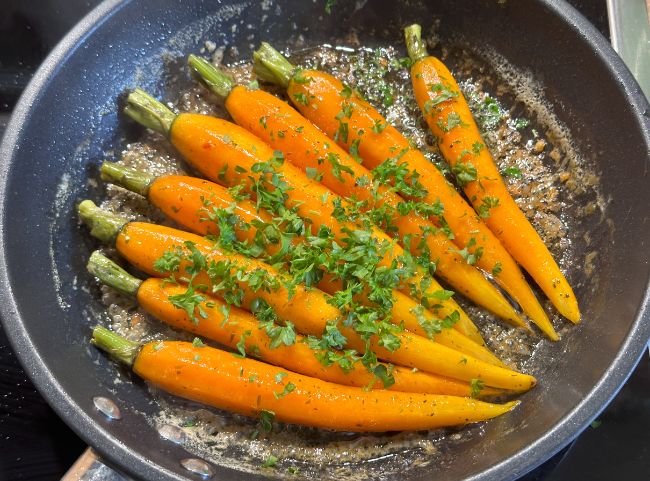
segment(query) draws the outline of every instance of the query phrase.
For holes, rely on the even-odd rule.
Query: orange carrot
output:
[[[132,100],[125,110],[135,119],[169,137],[171,141],[190,163],[205,176],[227,187],[244,187],[244,192],[256,198],[256,184],[264,178],[264,174],[255,171],[257,166],[264,165],[277,156],[268,145],[241,127],[226,121],[207,116],[188,114],[175,115],[164,106],[143,92],[137,90],[128,97]],[[289,188],[285,192],[289,206],[295,206],[300,217],[309,219],[314,232],[323,226],[329,228],[338,239],[344,236],[346,231],[359,229],[355,224],[333,214],[336,209],[347,209],[349,204],[317,182],[306,177],[304,173],[286,162],[275,166],[275,171],[282,176],[282,180]],[[442,318],[458,313],[460,317],[454,328],[480,344],[484,343],[477,328],[453,299],[440,299],[439,294],[445,292],[439,284],[419,267],[414,277],[399,287],[407,295],[414,291],[418,298]],[[388,251],[382,265],[389,266],[395,261],[400,265],[405,253],[400,246],[395,245]],[[372,225],[364,225],[378,245],[390,243],[390,237]],[[161,116],[158,122],[151,122],[148,116],[142,114],[139,109],[147,110],[147,105],[154,106],[149,110]],[[134,181],[137,189],[142,188],[141,183]],[[266,185],[270,190],[274,187]]]
[[[214,212],[227,210],[238,216],[238,220],[228,226],[239,240],[253,241],[257,235],[263,233],[264,227],[258,232],[256,225],[268,226],[272,219],[265,212],[255,212],[255,206],[246,199],[235,200],[225,188],[205,180],[183,176],[165,176],[155,177],[108,162],[103,164],[101,169],[103,177],[117,181],[122,185],[144,194],[169,217],[181,226],[201,235],[210,234],[219,235],[219,227],[218,220],[209,218],[210,212],[206,206]],[[409,297],[397,291],[393,291],[392,296],[394,301],[390,311],[395,324],[402,324],[406,330],[426,337],[428,336],[444,345],[495,365],[504,366],[498,359],[484,347],[473,342],[458,331],[445,329],[436,334],[428,333],[420,319],[425,319],[438,323],[442,323],[432,313],[424,309]],[[330,275],[325,275],[317,285],[320,289],[332,295],[343,288],[341,281]],[[278,244],[264,243],[262,247],[271,256],[279,250]],[[368,305],[372,305],[367,296],[361,296],[360,301]],[[292,240],[296,244],[306,240],[299,236],[294,236]],[[139,179],[138,185],[146,184],[147,188],[139,189],[133,184]]]
[[[129,222],[98,209],[90,200],[79,204],[79,213],[82,220],[91,227],[91,234],[106,242],[114,242],[116,249],[127,261],[149,275],[158,276],[173,274],[180,280],[192,278],[197,286],[203,286],[218,296],[233,299],[250,310],[261,301],[265,302],[280,319],[290,319],[300,333],[320,336],[329,324],[336,326],[351,348],[364,352],[366,345],[364,338],[352,328],[339,323],[343,313],[328,302],[322,291],[297,285],[291,294],[283,282],[283,277],[271,267],[259,261],[234,254],[225,254],[202,237],[167,227],[137,222]],[[367,337],[370,349],[381,359],[397,364],[464,381],[479,379],[487,386],[514,391],[529,390],[536,382],[533,377],[486,363],[415,334],[395,332],[375,333]],[[167,259],[161,273],[157,261],[170,252],[175,253],[176,262]]]
[[[429,56],[420,38],[420,28],[418,24],[407,28],[406,35],[411,57],[414,62],[411,72],[415,96],[430,129],[437,138],[441,152],[454,171],[467,196],[477,212],[487,211],[485,222],[519,264],[530,274],[561,314],[572,322],[579,322],[580,316],[577,300],[568,282],[540,237],[512,198],[494,162],[489,150],[485,145],[467,103],[451,73],[437,58]]]
[[[361,207],[366,211],[384,207],[387,211],[388,223],[403,245],[417,255],[431,258],[436,267],[436,274],[449,283],[455,290],[509,322],[522,328],[526,325],[503,296],[481,274],[477,269],[465,261],[447,235],[429,221],[412,213],[405,215],[399,214],[402,198],[385,187],[375,188],[371,182],[372,175],[289,105],[267,92],[236,86],[230,90],[225,102],[226,108],[236,122],[272,146],[283,152],[286,159],[307,173],[312,172],[327,187],[343,197],[351,197],[366,203]],[[213,68],[215,75],[225,76]],[[471,254],[465,253],[467,259]]]
[[[331,383],[291,372],[251,359],[239,359],[226,352],[209,347],[196,347],[187,342],[175,341],[152,342],[141,346],[100,327],[93,330],[93,343],[133,369],[142,378],[172,394],[248,416],[259,416],[263,412],[279,421],[342,431],[373,431],[418,430],[482,421],[508,412],[517,405],[517,401],[499,405],[460,397],[378,390],[369,391]]]
[[[521,306],[524,311],[547,336],[554,340],[559,339],[548,317],[529,286],[516,263],[494,235],[445,177],[420,151],[411,147],[408,140],[396,129],[372,106],[334,76],[318,70],[297,70],[278,52],[269,45],[264,43],[255,54],[255,69],[264,80],[276,82],[287,88],[288,95],[297,110],[343,147],[359,156],[367,168],[376,170],[373,175],[391,183],[400,194],[413,201],[426,203],[430,206],[439,206],[441,211],[429,217],[439,226],[447,224],[454,234],[454,241],[461,249],[473,246],[483,252],[475,264],[492,274],[497,283]],[[275,73],[271,77],[266,72]]]
[[[316,357],[325,353],[321,350],[313,350],[307,345],[304,337],[297,333],[293,344],[275,343],[267,332],[249,312],[228,305],[218,299],[209,296],[196,307],[206,313],[206,317],[192,320],[185,310],[177,308],[170,299],[184,294],[186,287],[166,283],[160,278],[150,278],[143,281],[132,276],[97,251],[90,256],[87,269],[102,282],[131,297],[135,297],[142,308],[152,316],[174,328],[193,333],[264,361],[304,375],[343,385],[375,388],[384,386],[379,379],[349,357],[345,369],[339,364],[321,363]],[[384,364],[385,372],[391,373],[394,383],[386,388],[397,391],[468,396],[474,394],[469,384],[440,376]],[[501,394],[494,389],[484,388],[478,394],[485,396]]]

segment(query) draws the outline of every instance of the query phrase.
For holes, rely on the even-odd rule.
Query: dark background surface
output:
[[[588,428],[575,442],[537,470],[524,477],[521,481],[609,480],[635,480],[650,479],[650,360],[646,354],[630,380],[592,428]],[[27,378],[7,343],[4,333],[0,329],[0,480],[55,480],[60,478],[85,448],[84,444],[56,415],[44,401]],[[2,0],[0,19],[0,134],[8,120],[12,108],[37,67],[62,36],[86,13],[100,1],[96,0]],[[570,0],[604,35],[608,35],[605,1],[595,0]]]

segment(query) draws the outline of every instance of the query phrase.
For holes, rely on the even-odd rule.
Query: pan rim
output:
[[[7,337],[21,364],[39,392],[59,416],[83,439],[91,445],[111,466],[128,467],[130,474],[145,479],[159,479],[178,480],[186,479],[129,449],[107,430],[84,413],[80,407],[65,391],[36,350],[25,329],[14,297],[5,262],[0,262],[0,313]],[[608,404],[629,377],[642,355],[650,337],[650,278],[646,284],[644,299],[637,311],[635,320],[617,355],[601,378],[581,402],[576,405],[570,413],[535,442],[494,466],[467,479],[472,481],[514,479],[537,467],[572,441]],[[133,0],[105,0],[80,21],[54,49],[39,68],[20,98],[8,125],[0,149],[0,260],[5,258],[6,244],[5,209],[8,174],[16,145],[20,142],[23,125],[29,117],[31,105],[39,99],[43,87],[70,54],[74,52],[81,41]],[[650,108],[648,101],[630,72],[600,32],[570,5],[563,0],[537,0],[553,14],[561,18],[574,33],[583,37],[593,47],[595,55],[614,77],[620,80],[631,110],[641,128],[647,149],[650,153],[650,119],[646,116]]]

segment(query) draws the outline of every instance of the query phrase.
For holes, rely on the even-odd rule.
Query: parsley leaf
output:
[[[523,175],[520,169],[516,167],[509,167],[505,169],[500,173],[505,176],[517,178],[521,178],[524,176]]]
[[[484,382],[479,379],[471,379],[470,382],[470,396],[474,398],[479,397],[480,393],[484,388]]]
[[[458,183],[460,187],[463,187],[469,183],[477,180],[477,171],[474,165],[470,162],[459,161],[451,168],[452,172],[455,176]]]
[[[277,457],[273,455],[269,455],[262,465],[263,468],[269,468],[274,467],[277,465],[278,459]]]
[[[482,202],[479,206],[477,210],[480,217],[484,219],[489,218],[490,214],[490,209],[498,207],[500,205],[499,198],[486,196],[487,197],[483,197]]]
[[[291,382],[288,382],[284,387],[283,391],[279,393],[274,391],[274,396],[276,399],[280,399],[284,397],[292,392],[296,389],[296,385]]]
[[[431,85],[431,91],[437,94],[435,97],[425,102],[424,106],[424,110],[427,114],[431,112],[433,108],[442,103],[453,98],[457,98],[459,94],[457,91],[453,91],[447,86],[441,83]]]
[[[388,125],[386,122],[382,122],[380,119],[376,119],[378,120],[375,120],[373,125],[372,127],[372,131],[376,134],[381,134],[383,131]]]
[[[300,104],[305,105],[305,106],[309,104],[307,96],[303,93],[294,93],[293,98],[294,96],[295,101],[299,103]]]
[[[493,267],[492,271],[492,275],[496,277],[497,276],[502,272],[502,266],[501,262],[497,261]]]
[[[327,14],[331,14],[333,8],[337,3],[338,0],[327,0],[325,6],[325,11]]]
[[[352,176],[354,175],[354,171],[348,166],[344,165],[340,162],[340,156],[336,153],[332,152],[328,152],[326,156],[327,161],[332,165],[331,171],[334,176],[341,182],[345,182],[342,176],[342,172],[348,173]]]
[[[465,123],[456,112],[453,112],[448,114],[446,121],[446,123],[439,119],[436,124],[442,131],[446,133],[459,126],[468,128],[469,124]]]

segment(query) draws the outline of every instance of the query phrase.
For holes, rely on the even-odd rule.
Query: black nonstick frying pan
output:
[[[16,108],[0,151],[0,256],[0,303],[7,333],[28,374],[58,414],[108,462],[134,477],[165,480],[195,478],[178,463],[189,456],[185,449],[161,438],[146,420],[159,410],[141,382],[115,382],[116,371],[112,363],[88,345],[89,329],[104,312],[85,272],[85,263],[94,244],[79,227],[73,213],[80,198],[101,196],[100,190],[87,182],[107,152],[138,136],[119,115],[118,100],[124,89],[139,85],[162,97],[173,97],[172,89],[187,80],[174,78],[188,53],[198,53],[206,39],[237,47],[242,59],[263,39],[283,48],[302,34],[307,45],[334,43],[354,29],[364,45],[402,45],[401,27],[416,20],[427,28],[440,19],[440,39],[462,37],[471,45],[486,45],[540,81],[557,117],[569,127],[578,148],[599,176],[606,204],[603,222],[582,226],[592,236],[599,282],[595,290],[571,271],[583,312],[583,323],[567,332],[560,344],[545,343],[536,355],[535,364],[540,386],[522,397],[523,405],[512,414],[486,424],[482,435],[441,450],[427,467],[403,467],[402,479],[475,480],[513,479],[543,462],[574,438],[605,406],[630,374],[650,336],[650,314],[648,310],[650,181],[650,107],[634,80],[602,36],[566,3],[548,0],[472,1],[339,1],[329,16],[323,12],[324,2],[292,1],[268,2],[111,0],[101,4],[72,31],[42,65]],[[216,479],[253,479],[284,474],[270,470],[250,473],[211,462]],[[122,420],[110,421],[95,409],[92,398],[99,395],[112,398],[121,409]],[[389,465],[396,460],[378,459],[373,466]]]

